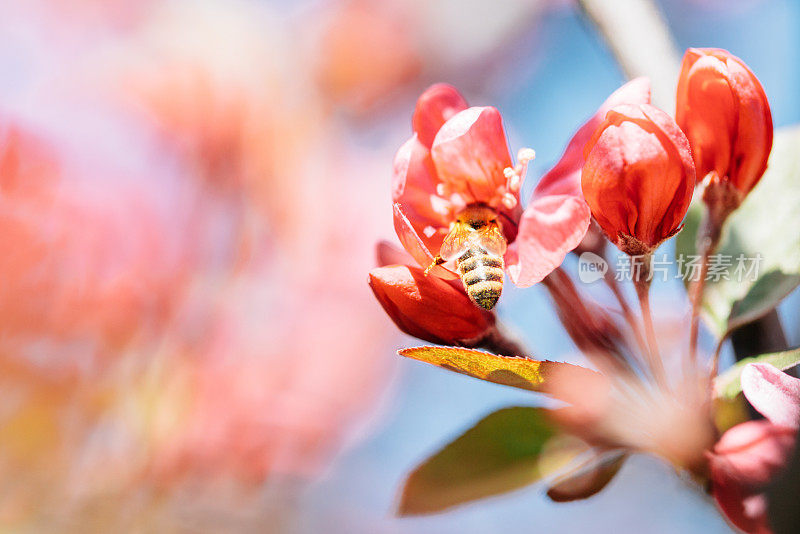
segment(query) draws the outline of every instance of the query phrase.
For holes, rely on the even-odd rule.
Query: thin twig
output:
[[[607,272],[604,276],[604,280],[606,284],[610,289],[619,303],[624,317],[631,329],[635,338],[636,342],[643,354],[647,351],[647,346],[638,322],[630,306],[614,276],[610,276]]]
[[[697,349],[699,333],[699,320],[705,286],[709,265],[709,258],[716,247],[716,243],[712,243],[709,239],[704,239],[700,247],[701,255],[701,266],[698,280],[691,285],[690,299],[691,313],[689,341],[689,364],[691,369],[697,369]]]
[[[727,333],[721,337],[716,345],[715,349],[712,356],[712,360],[710,368],[709,376],[712,381],[717,374],[719,365],[719,360],[722,348],[729,334]]]
[[[689,342],[689,364],[692,369],[697,369],[697,351],[699,332],[699,318],[708,274],[710,257],[715,253],[721,241],[722,229],[728,217],[741,202],[741,193],[727,181],[720,178],[714,170],[703,178],[704,187],[702,193],[702,198],[706,206],[702,222],[699,228],[697,239],[697,249],[701,255],[701,266],[700,277],[692,286],[690,294],[691,312],[691,318]],[[711,369],[717,369],[718,361],[712,361]],[[713,358],[717,359],[718,351]]]
[[[640,306],[643,323],[648,345],[648,349],[646,352],[650,369],[657,384],[662,387],[667,388],[667,383],[665,370],[660,355],[654,329],[649,298],[650,287],[651,283],[650,268],[651,255],[648,255],[631,258],[632,262],[639,265],[639,269],[633,268],[634,283]]]

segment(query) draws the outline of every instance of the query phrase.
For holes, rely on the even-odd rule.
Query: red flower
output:
[[[512,165],[499,111],[492,107],[468,107],[462,96],[451,85],[437,84],[425,91],[418,100],[412,122],[414,134],[398,151],[394,164],[393,193],[395,228],[402,244],[421,266],[426,267],[430,265],[457,214],[470,204],[485,204],[497,210],[506,239],[511,243],[517,234],[517,222],[521,213],[519,203],[520,175],[506,172]],[[456,278],[455,274],[438,267],[434,272],[444,278]]]
[[[611,241],[627,254],[638,255],[650,253],[663,241],[676,233],[690,204],[695,183],[695,171],[687,139],[672,118],[662,111],[648,104],[618,106],[609,111],[605,119],[585,148],[586,160],[582,175],[582,189],[593,216]]]
[[[765,171],[773,139],[773,128],[770,108],[764,91],[758,80],[742,60],[721,49],[690,49],[686,50],[678,83],[676,116],[677,122],[688,138],[691,146],[698,175],[701,179],[714,171],[719,179],[730,182],[742,195],[746,195],[756,184]]]
[[[422,267],[428,267],[433,260],[458,213],[470,204],[481,203],[495,208],[500,216],[504,235],[510,245],[504,259],[510,277],[517,286],[526,287],[539,282],[562,262],[566,254],[579,244],[587,231],[591,215],[578,186],[580,170],[583,163],[582,146],[609,106],[621,102],[638,103],[649,99],[649,86],[646,80],[639,78],[615,92],[592,119],[577,132],[558,164],[543,178],[524,213],[520,205],[519,193],[527,162],[534,156],[531,150],[520,150],[518,166],[512,165],[499,111],[491,107],[468,107],[463,98],[452,86],[441,84],[431,86],[418,100],[412,123],[415,135],[400,148],[395,160],[393,190],[395,229],[404,247]],[[454,279],[457,275],[442,266],[431,271],[444,279]]]
[[[766,501],[762,492],[775,475],[785,466],[794,447],[800,422],[800,380],[786,374],[769,364],[748,364],[741,374],[742,391],[748,400],[768,420],[750,421],[737,425],[726,432],[708,455],[711,474],[712,493],[722,511],[739,528],[749,533],[770,533],[766,515]]]

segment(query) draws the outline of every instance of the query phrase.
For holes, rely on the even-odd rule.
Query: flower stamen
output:
[[[521,188],[522,181],[527,169],[527,164],[535,158],[535,151],[530,148],[523,148],[518,151],[517,161],[519,162],[513,167],[506,167],[503,171],[506,181],[506,185],[500,188],[502,192],[501,201],[504,206],[509,209],[513,209],[518,203],[518,194]]]

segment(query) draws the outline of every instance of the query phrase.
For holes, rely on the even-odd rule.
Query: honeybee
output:
[[[444,239],[439,253],[432,264],[426,269],[426,273],[436,266],[455,258],[458,272],[470,299],[476,306],[488,310],[492,310],[501,295],[504,277],[504,265],[503,256],[506,251],[507,243],[499,223],[497,212],[491,207],[481,204],[471,204],[459,213],[450,227],[449,232]]]

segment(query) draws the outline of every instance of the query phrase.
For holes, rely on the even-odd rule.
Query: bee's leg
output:
[[[432,263],[425,269],[424,274],[427,276],[432,269],[436,266],[443,264],[445,261],[441,256],[437,255],[434,259]]]

